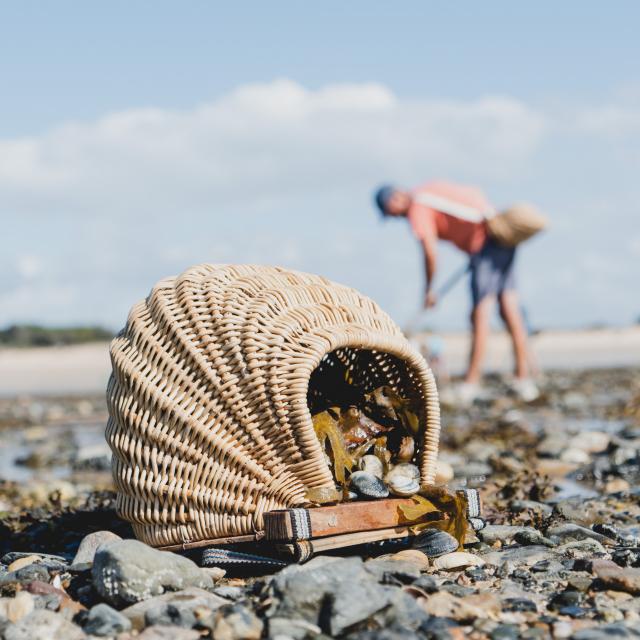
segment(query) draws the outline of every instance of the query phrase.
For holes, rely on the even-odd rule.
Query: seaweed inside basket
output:
[[[389,386],[381,386],[368,393],[351,395],[348,403],[329,407],[312,415],[314,428],[334,476],[337,488],[335,494],[325,490],[324,494],[310,490],[309,499],[315,502],[326,502],[349,499],[383,497],[383,493],[408,496],[417,493],[419,486],[419,472],[416,464],[419,423],[416,402],[401,396]],[[377,488],[368,496],[367,482],[375,484]],[[362,472],[354,477],[354,472]]]

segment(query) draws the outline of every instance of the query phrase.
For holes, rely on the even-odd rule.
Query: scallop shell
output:
[[[369,390],[388,384],[400,395],[419,401],[421,424],[419,444],[424,483],[433,482],[439,432],[439,409],[434,379],[425,361],[409,344],[397,325],[371,300],[352,289],[314,275],[257,265],[200,265],[158,283],[147,298],[132,307],[126,326],[111,343],[110,352],[113,369],[107,392],[109,419],[106,436],[113,453],[112,470],[120,515],[132,523],[135,534],[146,543],[157,546],[252,534],[262,529],[264,512],[304,505],[306,490],[334,486],[334,479],[312,426],[311,407],[332,405],[331,391],[348,377],[356,387]]]
[[[381,460],[377,456],[373,455],[365,455],[360,459],[359,463],[359,469],[367,472],[381,479],[384,474],[384,468]]]
[[[452,536],[445,532],[435,528],[427,528],[418,534],[413,541],[412,547],[421,551],[431,558],[442,556],[446,554],[450,554],[456,551],[459,547],[458,541]]]
[[[382,480],[374,475],[364,471],[357,471],[351,474],[350,481],[350,489],[354,490],[361,498],[386,498],[389,494],[389,490]]]

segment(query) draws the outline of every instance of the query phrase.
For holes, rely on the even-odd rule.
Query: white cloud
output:
[[[577,129],[588,133],[615,137],[640,133],[640,109],[623,106],[613,105],[608,105],[595,108],[588,108],[579,114],[576,124]]]
[[[34,255],[22,255],[17,258],[16,267],[17,271],[20,276],[27,280],[33,279],[42,273],[43,266],[39,257]]]
[[[444,101],[401,101],[382,85],[337,85],[311,92],[290,81],[282,80],[267,84],[245,86],[209,104],[181,112],[156,109],[128,110],[85,124],[67,124],[36,138],[0,141],[0,196],[7,210],[28,215],[55,212],[107,212],[112,216],[127,216],[143,207],[171,216],[179,209],[210,209],[216,203],[254,205],[264,198],[279,198],[283,193],[351,188],[355,182],[365,183],[371,175],[395,174],[413,180],[436,168],[445,173],[483,166],[486,174],[497,174],[525,158],[534,149],[544,130],[544,119],[524,105],[510,98],[489,98],[467,103]]]
[[[637,254],[637,213],[632,204],[640,201],[640,191],[615,163],[629,161],[610,153],[611,144],[601,132],[628,131],[628,143],[638,142],[637,114],[626,107],[621,116],[614,108],[537,109],[507,96],[490,96],[472,100],[405,100],[378,84],[340,84],[311,91],[287,79],[269,83],[243,86],[208,103],[181,111],[153,108],[125,110],[88,123],[68,123],[31,138],[0,140],[0,213],[4,233],[15,237],[0,255],[0,324],[20,320],[100,322],[118,327],[133,302],[146,293],[155,281],[199,261],[278,263],[327,275],[368,292],[401,321],[415,310],[421,285],[420,259],[403,225],[377,225],[370,202],[370,191],[379,180],[391,179],[412,185],[434,176],[477,183],[502,199],[541,199],[543,207],[560,211],[549,234],[523,251],[523,283],[544,323],[577,322],[595,305],[591,281],[603,291],[616,289],[620,304],[605,306],[610,317],[638,315],[625,291],[640,275],[617,260],[607,261],[620,239]],[[460,289],[435,317],[446,327],[465,325],[467,300]],[[443,251],[442,275],[463,259],[451,252]]]

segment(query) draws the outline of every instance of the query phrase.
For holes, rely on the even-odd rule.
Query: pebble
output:
[[[86,638],[85,633],[78,626],[67,620],[64,616],[45,609],[36,609],[16,623],[11,624],[5,628],[3,640],[82,640]]]
[[[532,530],[526,530],[515,533],[514,539],[518,544],[525,545],[543,545],[548,547],[552,547],[556,546],[556,543],[542,535],[539,531],[534,529]]]
[[[145,613],[144,620],[145,626],[161,625],[168,626],[172,625],[187,628],[191,628],[195,626],[197,620],[195,610],[191,608],[188,604],[178,602],[176,603],[155,603],[148,608]]]
[[[571,523],[566,523],[548,528],[546,533],[548,537],[557,541],[575,540],[576,541],[591,539],[605,545],[613,545],[614,541],[609,537],[582,526]]]
[[[614,478],[605,482],[604,492],[609,494],[627,491],[631,488],[629,482],[621,478]]]
[[[435,484],[439,485],[442,484],[446,484],[452,480],[454,476],[454,470],[451,464],[444,461],[438,460],[436,464]]]
[[[487,593],[460,598],[444,591],[433,594],[430,596],[424,605],[425,611],[431,615],[452,619],[461,622],[469,622],[478,619],[495,618],[499,613],[501,608],[499,599],[495,595]]]
[[[94,588],[108,603],[117,606],[139,602],[168,591],[177,591],[190,587],[208,588],[213,586],[213,579],[193,562],[187,558],[173,553],[154,549],[136,540],[117,540],[101,545],[96,552],[92,570],[92,579]]]
[[[421,571],[426,571],[429,567],[430,563],[429,558],[425,553],[417,549],[406,549],[396,553],[391,556],[391,559],[409,562],[415,566]]]
[[[599,431],[583,431],[569,440],[568,446],[579,449],[592,454],[606,451],[612,438],[609,434]]]
[[[513,540],[516,534],[527,531],[532,533],[538,531],[532,527],[509,525],[487,525],[486,527],[479,531],[477,533],[478,538],[487,544],[491,545],[499,541],[505,543]]]
[[[34,610],[35,604],[33,596],[29,593],[25,591],[19,591],[14,598],[7,599],[4,614],[9,621],[14,623],[19,621]]]
[[[105,603],[101,603],[96,605],[89,611],[83,626],[84,631],[88,634],[101,637],[108,636],[112,637],[122,632],[129,631],[132,625],[129,619]]]
[[[510,509],[515,513],[519,513],[527,511],[539,512],[545,515],[551,515],[553,508],[549,505],[539,502],[531,500],[513,500],[509,505]]]
[[[507,598],[503,600],[502,607],[503,611],[512,612],[516,612],[527,613],[525,612],[537,613],[538,608],[535,602],[527,598]]]
[[[413,582],[420,577],[421,569],[410,561],[390,558],[375,558],[365,562],[364,568],[375,576],[378,582],[384,584],[408,584]]]
[[[324,632],[336,636],[348,627],[368,619],[377,612],[389,606],[392,593],[391,588],[378,584],[373,574],[365,569],[364,564],[360,558],[356,557],[329,559],[321,556],[302,566],[293,565],[281,571],[269,582],[268,593],[274,604],[270,615],[285,618],[301,618],[313,624],[320,626]]]
[[[123,539],[116,534],[109,531],[96,531],[85,536],[82,540],[80,544],[71,565],[89,564],[93,563],[94,558],[96,551],[101,544]]]
[[[30,563],[30,564],[21,568],[16,571],[9,572],[2,576],[0,576],[0,586],[11,584],[25,584],[34,581],[48,582],[50,578],[48,570],[40,564]]]
[[[513,566],[532,566],[538,561],[547,559],[549,555],[549,548],[539,545],[532,545],[532,546],[508,548],[502,551],[495,551],[487,553],[482,556],[486,563],[492,565],[499,567],[506,564]]]
[[[135,640],[198,640],[202,637],[198,631],[190,629],[186,629],[176,626],[166,626],[156,625],[147,628],[141,633],[135,637]]]
[[[589,453],[582,449],[576,448],[568,448],[563,450],[560,456],[560,460],[564,462],[572,463],[578,465],[584,465],[589,463],[591,459]]]
[[[41,559],[38,555],[28,555],[30,556],[21,557],[15,560],[7,567],[8,571],[13,572],[30,565]]]
[[[413,582],[411,586],[421,590],[428,594],[434,593],[438,591],[438,585],[434,577],[429,575],[421,575],[417,580]]]
[[[485,564],[485,561],[477,555],[466,552],[454,552],[436,558],[433,562],[433,568],[440,570],[451,570],[460,569],[471,566],[481,566]]]
[[[577,470],[580,464],[578,464],[561,460],[549,459],[539,459],[536,464],[536,470],[540,475],[547,476],[554,478],[563,478],[569,474]]]
[[[261,619],[256,616],[251,609],[242,604],[233,604],[222,607],[216,612],[214,626],[213,624],[212,635],[215,640],[260,640],[263,630],[264,625]]]
[[[632,568],[623,568],[608,560],[595,559],[592,564],[592,571],[597,577],[607,588],[626,592],[635,595],[640,595],[640,569]]]
[[[580,592],[572,590],[567,590],[553,595],[548,604],[548,608],[552,610],[559,610],[565,607],[579,605],[582,599],[582,596]]]
[[[145,625],[145,618],[148,611],[157,609],[158,607],[172,604],[193,611],[203,608],[213,612],[223,605],[230,603],[227,599],[203,589],[193,587],[180,591],[167,593],[132,605],[120,611],[131,623],[135,630],[141,630]]]
[[[322,630],[318,625],[299,619],[284,618],[275,616],[268,619],[268,638],[271,640],[305,640],[308,638],[322,638]]]
[[[39,553],[35,554],[31,552],[18,552],[14,551],[4,554],[0,560],[2,564],[8,565],[19,559],[36,556],[42,564],[49,563],[52,565],[57,566],[61,565],[66,566],[68,561],[63,557],[55,554]]]

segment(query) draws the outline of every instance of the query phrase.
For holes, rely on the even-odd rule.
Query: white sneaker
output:
[[[468,407],[477,399],[481,396],[481,387],[476,383],[461,382],[452,386],[449,386],[442,391],[440,395],[440,399],[443,404],[453,407],[458,406]]]
[[[535,401],[540,395],[540,391],[534,381],[530,378],[515,378],[511,385],[511,389],[521,401],[527,403]]]

